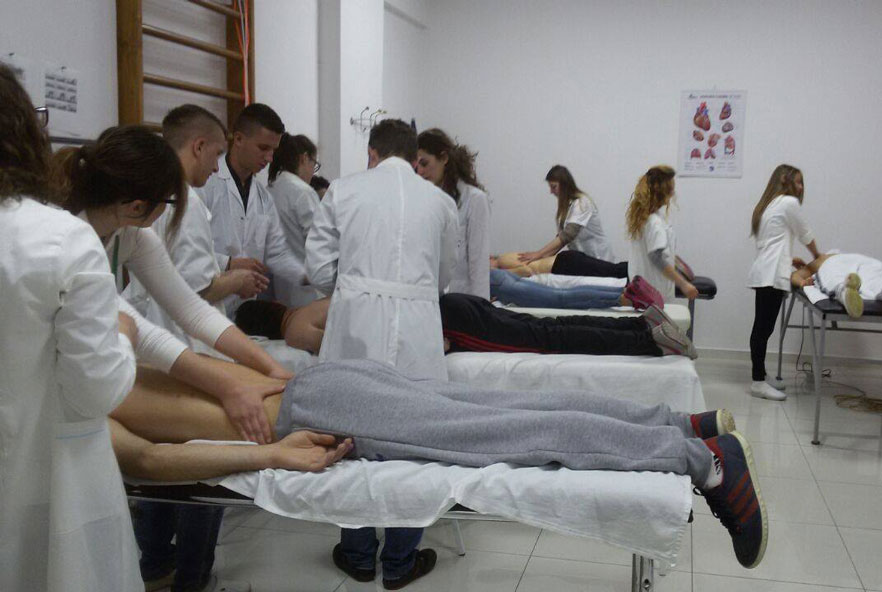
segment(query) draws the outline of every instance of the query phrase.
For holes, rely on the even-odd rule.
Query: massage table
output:
[[[645,472],[575,471],[556,466],[526,467],[501,463],[481,468],[464,467],[433,462],[401,461],[379,461],[345,460],[316,474],[271,469],[233,475],[196,484],[160,484],[126,479],[127,493],[131,499],[230,506],[256,506],[275,514],[303,520],[332,523],[345,528],[368,526],[385,527],[427,527],[439,519],[515,521],[563,534],[594,539],[632,552],[632,591],[652,591],[655,561],[664,572],[676,563],[692,509],[692,488],[689,477],[667,473]],[[466,554],[458,524],[453,522],[460,556]]]
[[[812,366],[816,401],[812,445],[820,445],[819,437],[821,384],[827,331],[870,333],[882,334],[882,301],[864,300],[864,313],[859,319],[850,318],[841,303],[830,298],[813,285],[802,289],[794,289],[782,302],[782,310],[779,343],[778,365],[776,379],[782,381],[783,348],[784,336],[788,328],[801,329],[809,329],[812,343]],[[798,300],[803,305],[803,309],[809,313],[809,326],[790,323],[793,308]],[[844,327],[839,325],[843,322],[865,326],[863,327]]]
[[[703,276],[695,276],[691,283],[695,286],[698,291],[698,296],[693,300],[688,300],[688,309],[692,320],[692,324],[687,331],[687,336],[692,340],[695,321],[695,300],[713,300],[717,292],[717,287],[713,279]],[[675,296],[679,298],[686,298],[677,286],[675,289]],[[665,311],[671,305],[666,304]]]

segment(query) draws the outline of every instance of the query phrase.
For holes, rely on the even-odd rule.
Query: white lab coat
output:
[[[223,155],[218,162],[218,172],[212,175],[204,187],[198,190],[211,214],[211,226],[215,253],[220,269],[227,270],[230,257],[250,257],[262,262],[271,270],[275,299],[290,306],[298,306],[306,273],[302,261],[297,259],[285,241],[274,201],[268,190],[256,177],[251,180],[247,212]],[[232,295],[223,301],[227,314],[232,317],[242,301],[238,296]]]
[[[675,285],[673,281],[665,277],[662,270],[649,258],[649,253],[662,249],[668,252],[672,261],[676,256],[676,240],[673,229],[658,211],[651,214],[644,226],[641,236],[636,240],[631,240],[631,250],[628,265],[629,278],[640,275],[660,292],[666,302],[672,302],[675,297]]]
[[[787,195],[781,195],[771,201],[763,213],[755,240],[757,252],[749,274],[748,286],[752,288],[761,287],[770,287],[789,292],[791,288],[790,276],[792,269],[792,245],[795,237],[806,246],[815,239],[803,215],[798,198]]]
[[[190,288],[197,293],[209,287],[213,281],[221,272],[214,254],[210,223],[211,215],[201,198],[192,187],[189,187],[187,205],[178,230],[168,250],[169,255],[176,269]],[[186,333],[150,294],[142,282],[136,277],[132,275],[130,284],[122,294],[142,316],[155,325],[166,330],[195,352],[221,357],[214,349]],[[151,228],[167,244],[168,227],[174,214],[174,208],[167,208]],[[225,315],[223,304],[219,302],[213,305]]]
[[[312,284],[326,294],[333,292],[319,360],[370,359],[390,363],[412,378],[447,379],[438,295],[450,281],[455,260],[458,229],[455,202],[440,189],[416,175],[410,164],[397,157],[389,157],[373,169],[334,181],[322,201],[307,240],[307,269]]]
[[[490,238],[489,230],[490,214],[490,202],[486,193],[478,188],[460,181],[456,184],[460,194],[458,209],[459,231],[456,262],[453,277],[447,290],[451,293],[464,293],[490,300],[489,275]]]
[[[4,592],[142,592],[137,550],[119,469],[112,449],[106,415],[124,399],[134,384],[135,361],[130,342],[118,334],[116,292],[104,250],[92,228],[68,213],[26,199],[0,204],[0,397],[0,589]]]
[[[582,194],[570,204],[564,224],[576,224],[582,227],[575,238],[567,245],[569,249],[578,251],[595,258],[610,262],[616,262],[612,249],[604,233],[598,208],[589,196]]]

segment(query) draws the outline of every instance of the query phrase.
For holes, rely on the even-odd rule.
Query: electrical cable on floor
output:
[[[840,382],[832,381],[832,369],[825,368],[821,370],[822,389],[825,386],[836,386],[855,391],[859,394],[840,393],[832,395],[838,407],[869,413],[882,414],[882,399],[869,397],[865,391],[855,386]],[[805,331],[805,310],[803,306],[801,328],[801,340],[795,366],[796,373],[802,375],[804,380],[813,379],[813,371],[812,362],[805,360],[800,368],[800,359],[804,345]]]

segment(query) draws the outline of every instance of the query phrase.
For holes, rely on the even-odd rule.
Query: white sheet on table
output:
[[[261,337],[256,337],[252,336],[251,339],[257,342],[260,346],[266,350],[269,355],[284,367],[292,372],[297,373],[308,367],[318,363],[318,357],[311,354],[309,352],[288,346],[284,340],[271,340]]]
[[[552,317],[582,315],[589,316],[628,317],[641,316],[641,312],[629,307],[615,307],[607,309],[586,309],[586,310],[518,307],[503,307],[513,311],[529,314],[539,317]],[[687,306],[677,304],[665,303],[664,311],[683,332],[687,331],[691,324],[691,316]]]
[[[596,471],[575,471],[558,467],[522,467],[505,464],[474,468],[429,462],[349,460],[332,466],[320,473],[304,473],[272,469],[229,476],[221,481],[220,485],[254,499],[256,505],[273,513],[298,519],[331,523],[348,528],[367,526],[404,527],[424,527],[432,524],[457,502],[482,514],[491,514],[565,534],[588,537],[672,564],[676,562],[692,503],[691,483],[688,477],[667,473]]]
[[[591,394],[624,398],[649,405],[665,403],[676,411],[693,413],[705,411],[706,407],[700,382],[692,360],[682,356],[649,357],[645,356],[597,356],[591,355],[481,352],[457,352],[446,355],[449,381],[499,389],[518,390],[579,390]]]
[[[557,288],[568,288],[588,286],[603,287],[611,287],[624,288],[628,282],[626,278],[597,277],[591,276],[574,276],[554,274],[536,274],[525,278],[526,279],[547,286]]]
[[[810,285],[803,288],[803,292],[812,304],[816,304],[817,302],[831,298],[831,297],[826,294],[814,285]]]

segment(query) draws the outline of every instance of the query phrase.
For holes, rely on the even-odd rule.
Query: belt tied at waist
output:
[[[435,302],[439,301],[439,293],[437,288],[428,286],[414,285],[347,274],[342,274],[337,277],[336,288],[366,293],[410,300],[421,300]]]

